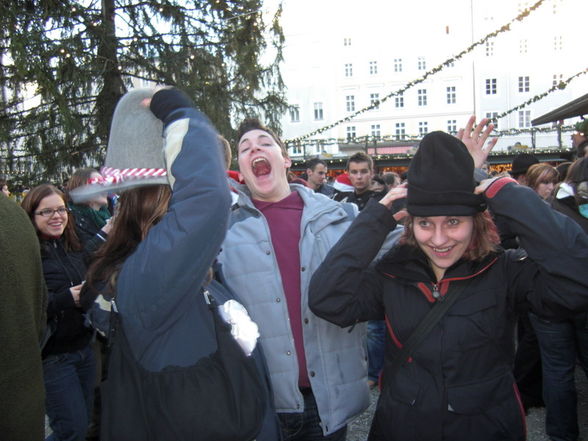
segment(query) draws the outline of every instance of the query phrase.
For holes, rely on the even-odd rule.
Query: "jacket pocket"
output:
[[[462,352],[466,352],[476,348],[486,348],[489,344],[493,345],[497,328],[497,304],[495,294],[491,291],[484,291],[475,294],[457,302],[447,314],[445,332],[446,347],[457,349]]]
[[[485,413],[491,408],[508,400],[514,400],[513,390],[512,385],[514,381],[512,375],[505,373],[497,377],[486,379],[482,379],[473,383],[448,387],[448,407],[449,411],[459,414],[468,415],[475,415]]]

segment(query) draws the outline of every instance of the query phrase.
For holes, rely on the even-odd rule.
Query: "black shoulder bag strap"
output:
[[[397,370],[412,356],[413,352],[416,348],[437,324],[470,284],[470,279],[462,284],[455,287],[444,296],[439,298],[431,309],[413,332],[401,349],[397,353],[388,369],[388,375],[394,375]]]

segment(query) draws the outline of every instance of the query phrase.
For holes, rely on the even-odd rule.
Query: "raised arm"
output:
[[[168,212],[159,224],[152,228],[133,254],[125,261],[117,283],[117,301],[121,313],[137,317],[145,328],[154,329],[170,319],[175,314],[183,314],[182,306],[188,297],[197,295],[219,250],[226,231],[230,207],[230,197],[218,144],[217,134],[208,119],[194,108],[190,100],[180,91],[173,89],[164,89],[155,94],[150,105],[154,114],[164,122],[164,152],[173,192]]]

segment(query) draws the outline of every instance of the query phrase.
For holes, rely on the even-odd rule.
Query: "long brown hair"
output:
[[[69,179],[65,188],[66,194],[68,198],[68,202],[72,201],[69,195],[73,189],[89,184],[87,183],[93,173],[99,173],[97,169],[91,168],[82,168],[74,171],[74,172]]]
[[[107,291],[113,289],[117,272],[128,256],[133,253],[139,244],[145,237],[150,228],[157,224],[163,217],[167,211],[172,192],[168,185],[150,185],[127,190],[121,194],[118,204],[118,211],[114,219],[113,226],[106,242],[97,252],[94,260],[87,272],[86,281],[89,289],[95,289],[95,283],[103,281],[108,281]]]
[[[21,206],[29,216],[39,239],[41,239],[41,233],[38,228],[35,221],[35,214],[42,200],[50,195],[55,194],[60,197],[66,206],[66,199],[64,194],[56,186],[49,184],[42,184],[30,190],[22,201]],[[62,236],[64,240],[64,246],[67,251],[78,251],[82,249],[82,247],[75,230],[75,222],[72,216],[68,212],[68,221],[63,233]]]
[[[473,229],[470,243],[461,259],[475,261],[480,260],[497,250],[500,243],[500,237],[494,221],[488,211],[484,211],[473,215]],[[415,238],[413,226],[414,220],[414,216],[409,215],[405,219],[405,230],[401,242],[418,248],[419,246]]]

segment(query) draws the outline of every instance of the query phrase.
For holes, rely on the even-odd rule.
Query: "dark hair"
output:
[[[473,215],[473,229],[471,241],[462,258],[471,261],[477,261],[482,259],[497,250],[500,243],[500,237],[494,221],[487,210]],[[405,219],[404,227],[405,229],[401,242],[418,248],[419,246],[415,238],[413,226],[415,216],[409,215]]]
[[[41,233],[38,228],[35,221],[35,213],[41,202],[45,198],[54,194],[60,197],[63,201],[64,205],[66,204],[66,199],[63,192],[53,185],[49,184],[42,184],[35,187],[28,192],[22,201],[21,206],[29,216],[39,239],[41,239]],[[75,225],[74,218],[68,214],[68,221],[62,235],[64,242],[64,248],[68,251],[78,251],[82,249],[82,247],[75,230]]]
[[[307,169],[311,169],[313,172],[318,164],[322,165],[326,167],[327,165],[325,161],[319,158],[312,158],[307,162],[306,167]]]
[[[361,152],[357,152],[347,159],[346,170],[349,171],[349,166],[351,162],[358,163],[367,162],[369,167],[370,171],[373,171],[374,167],[373,159],[369,155],[365,153],[360,151]]]
[[[387,172],[382,175],[382,177],[386,185],[393,186],[397,185],[397,181],[399,183],[401,182],[401,178],[398,173],[394,172]]]
[[[74,189],[88,184],[88,181],[93,173],[99,173],[97,169],[91,168],[82,168],[74,171],[74,172],[69,179],[65,187],[66,194],[68,203],[71,202],[70,192]]]
[[[538,163],[530,166],[526,173],[527,181],[527,185],[534,190],[536,190],[540,183],[544,183],[553,182],[554,184],[558,182],[559,176],[557,169],[549,164],[545,163]]]
[[[379,175],[375,175],[372,177],[372,181],[378,182],[380,184],[385,186],[386,184],[383,178]]]
[[[565,182],[572,183],[576,184],[588,180],[588,177],[586,171],[588,163],[588,158],[579,158],[570,165],[568,169],[567,173],[565,177]]]
[[[256,118],[247,118],[242,121],[237,131],[236,139],[237,143],[237,152],[238,150],[238,144],[242,137],[248,132],[254,130],[260,130],[264,131],[270,135],[278,145],[282,152],[284,159],[289,157],[287,150],[285,146],[279,137],[269,128],[265,126]]]
[[[118,212],[114,219],[113,226],[107,240],[96,253],[95,258],[88,270],[86,277],[86,284],[89,290],[96,289],[97,282],[107,281],[107,289],[113,289],[117,273],[128,256],[132,254],[151,228],[161,220],[167,211],[172,192],[168,185],[149,185],[126,190],[121,194],[118,205]]]

